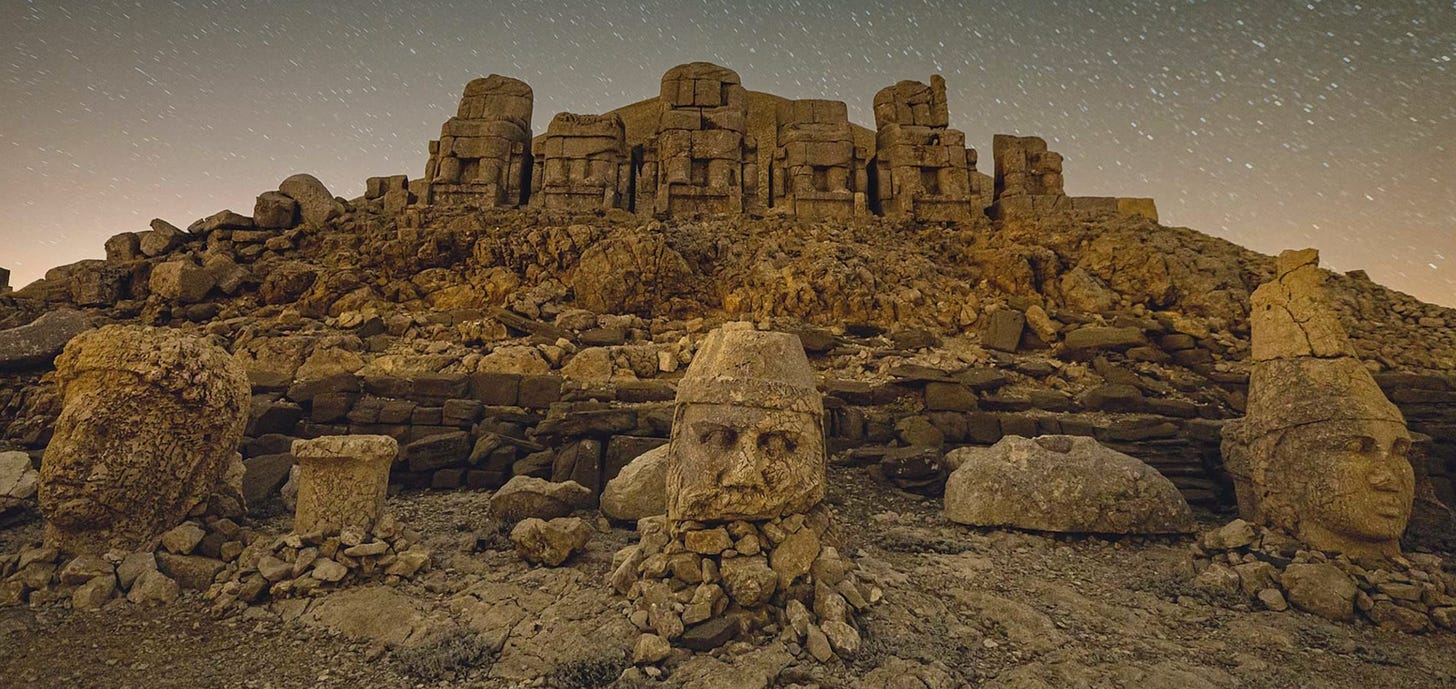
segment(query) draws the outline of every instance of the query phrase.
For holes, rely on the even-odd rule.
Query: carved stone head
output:
[[[112,548],[135,551],[180,522],[195,507],[207,500],[227,477],[246,421],[250,390],[244,369],[224,350],[175,330],[129,326],[109,326],[74,337],[55,364],[64,405],[42,463],[38,495],[46,526],[46,542],[68,553],[103,552]]]
[[[768,519],[807,510],[823,500],[826,462],[822,402],[798,337],[785,333],[753,331],[747,323],[735,323],[714,331],[705,339],[679,387],[669,452],[667,483],[667,510],[669,519],[708,521]]]
[[[1277,260],[1277,276],[1253,293],[1251,320],[1254,358],[1246,416],[1224,431],[1224,455],[1239,492],[1240,511],[1246,518],[1285,530],[1310,546],[1363,559],[1381,559],[1400,554],[1399,540],[1411,516],[1415,477],[1408,457],[1412,440],[1399,409],[1388,400],[1355,352],[1337,316],[1328,307],[1316,251],[1285,251]]]
[[[1414,473],[1407,456],[1412,441],[1399,410],[1389,402],[1356,358],[1279,360],[1261,362],[1251,386],[1247,434],[1249,449],[1246,455],[1256,518],[1284,529],[1315,548],[1345,553],[1353,557],[1381,558],[1399,554],[1399,539],[1410,517],[1414,493]]]

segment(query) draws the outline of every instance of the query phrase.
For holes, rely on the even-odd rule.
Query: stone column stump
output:
[[[300,466],[294,532],[331,531],[348,528],[369,530],[382,514],[387,489],[389,470],[398,453],[398,442],[391,437],[374,435],[353,435],[349,436],[329,436],[292,442],[292,452]]]

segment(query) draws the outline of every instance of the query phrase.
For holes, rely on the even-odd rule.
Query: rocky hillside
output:
[[[540,210],[479,211],[399,204],[386,179],[371,181],[369,195],[348,201],[291,178],[293,196],[265,192],[250,218],[226,210],[181,230],[163,221],[106,242],[107,258],[58,267],[38,282],[0,298],[0,338],[27,344],[0,350],[0,445],[40,456],[59,408],[47,363],[75,329],[107,322],[137,322],[204,331],[246,363],[254,386],[253,411],[242,453],[250,460],[286,453],[290,439],[337,433],[387,433],[401,440],[405,456],[393,480],[409,486],[490,487],[521,472],[600,487],[632,456],[664,441],[676,382],[706,331],[725,320],[748,319],[800,334],[828,398],[830,443],[862,463],[881,461],[876,447],[987,445],[1003,436],[1056,432],[1090,435],[1153,464],[1198,504],[1231,504],[1218,446],[1220,420],[1241,415],[1247,386],[1248,296],[1272,272],[1272,259],[1197,232],[1126,215],[1071,213],[945,225],[873,219],[810,223],[776,215],[661,222],[622,212],[574,215]],[[1456,468],[1456,380],[1456,311],[1419,302],[1355,274],[1331,276],[1331,288],[1361,356],[1424,440],[1418,446],[1439,497],[1456,498],[1447,478]],[[934,493],[945,477],[938,467],[888,468],[907,487]]]

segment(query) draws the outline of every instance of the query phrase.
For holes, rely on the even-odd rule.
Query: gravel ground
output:
[[[794,645],[765,635],[696,657],[680,652],[664,664],[665,681],[622,680],[616,686],[753,687],[732,670],[766,668],[774,686],[873,687],[1107,687],[1250,688],[1359,687],[1363,689],[1456,686],[1456,634],[1401,635],[1365,625],[1338,625],[1303,613],[1257,611],[1241,601],[1208,601],[1191,589],[1192,557],[1186,541],[1169,538],[1088,538],[970,529],[941,518],[938,502],[877,485],[864,470],[833,467],[829,499],[844,549],[885,592],[885,601],[861,619],[865,648],[846,662],[818,665]],[[631,530],[606,526],[586,551],[558,570],[532,570],[516,559],[487,509],[487,493],[407,493],[390,498],[390,508],[435,550],[439,565],[422,580],[391,590],[420,616],[397,623],[422,625],[430,642],[404,651],[346,634],[276,605],[220,618],[195,594],[168,608],[139,608],[118,600],[98,612],[80,613],[57,607],[0,609],[0,685],[22,687],[277,687],[611,686],[628,662],[620,656],[635,636],[621,624],[623,604],[602,582],[613,551],[632,540]],[[0,531],[0,548],[13,549],[40,534],[34,520]],[[275,509],[261,528],[283,531],[288,520]],[[504,639],[500,653],[479,653],[485,639]],[[380,608],[385,627],[399,610]],[[1220,523],[1217,515],[1203,514],[1206,527]],[[497,623],[506,610],[514,615],[504,627]],[[339,593],[310,606],[310,614]]]

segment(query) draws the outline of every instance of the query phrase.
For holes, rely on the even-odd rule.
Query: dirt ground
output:
[[[938,502],[877,485],[863,470],[834,467],[828,504],[835,510],[844,552],[856,560],[864,577],[884,588],[885,600],[860,619],[866,643],[856,657],[822,666],[791,642],[765,633],[707,654],[674,653],[657,680],[627,667],[636,631],[625,618],[626,602],[604,585],[613,552],[633,540],[632,530],[606,525],[587,550],[559,569],[530,569],[517,558],[488,514],[486,493],[409,493],[391,497],[390,509],[424,536],[438,557],[435,569],[423,579],[394,588],[375,586],[336,592],[310,602],[287,600],[220,617],[195,593],[169,608],[139,608],[120,600],[90,614],[59,608],[0,608],[0,685],[20,687],[249,687],[685,687],[1104,688],[1396,688],[1456,686],[1456,634],[1403,635],[1364,625],[1339,625],[1304,613],[1257,611],[1242,601],[1209,601],[1191,588],[1192,558],[1186,539],[1067,537],[961,527],[942,518]],[[0,546],[11,550],[40,533],[33,522],[0,531]],[[275,508],[261,528],[282,533],[289,523]],[[1206,526],[1219,524],[1219,516],[1204,514]]]

